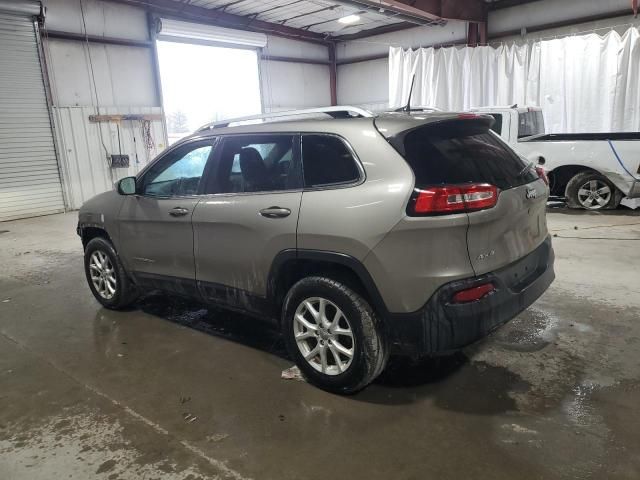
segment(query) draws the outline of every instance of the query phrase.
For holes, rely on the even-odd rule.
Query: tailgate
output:
[[[467,234],[467,241],[470,260],[476,274],[479,275],[499,269],[514,262],[530,253],[543,243],[548,234],[546,220],[547,187],[543,180],[539,179],[534,182],[505,190],[500,192],[496,206],[492,209],[469,213],[469,226]],[[525,264],[520,275],[526,276],[529,272]]]
[[[409,216],[441,216],[446,219],[451,213],[466,213],[468,217],[467,246],[470,261],[476,275],[490,272],[510,264],[531,252],[543,242],[547,235],[545,212],[548,188],[535,170],[497,136],[489,131],[492,119],[470,115],[462,115],[454,118],[442,119],[392,135],[389,140],[408,162],[415,175],[414,203],[409,203],[408,212]],[[474,196],[474,192],[484,192]]]

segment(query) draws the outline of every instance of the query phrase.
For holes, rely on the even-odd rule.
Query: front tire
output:
[[[285,298],[283,310],[283,329],[288,351],[307,380],[314,385],[329,392],[343,394],[352,394],[364,388],[376,378],[384,369],[388,356],[388,349],[378,320],[373,310],[366,300],[347,286],[334,280],[324,277],[309,277],[301,280],[292,287]]]
[[[131,282],[112,245],[109,241],[100,236],[89,241],[85,249],[84,265],[86,278],[93,295],[105,307],[111,309],[122,309],[128,306],[137,299],[138,293],[135,285]]]
[[[622,199],[622,194],[607,178],[596,172],[592,171],[584,171],[575,175],[567,184],[565,194],[569,208],[580,209],[593,210],[614,209],[618,207]]]

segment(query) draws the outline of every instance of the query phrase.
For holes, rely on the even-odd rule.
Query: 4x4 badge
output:
[[[484,253],[480,254],[476,259],[476,260],[481,261],[493,256],[496,254],[495,250],[491,250],[491,251]]]
[[[533,199],[537,198],[537,190],[532,188],[528,188],[526,192],[526,198],[529,199]]]

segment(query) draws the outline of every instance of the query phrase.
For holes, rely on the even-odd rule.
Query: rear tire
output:
[[[131,282],[112,245],[109,241],[100,237],[92,239],[86,246],[84,261],[86,278],[93,295],[104,307],[117,310],[125,308],[134,302],[139,296],[136,286]]]
[[[567,184],[565,194],[568,208],[591,210],[617,209],[623,197],[621,192],[604,176],[594,171],[584,171],[575,175]]]
[[[384,370],[388,357],[388,349],[378,320],[373,310],[366,300],[347,286],[334,280],[324,277],[307,277],[296,283],[290,290],[285,299],[283,309],[283,331],[289,353],[307,380],[314,385],[329,392],[341,394],[353,394],[367,386]]]

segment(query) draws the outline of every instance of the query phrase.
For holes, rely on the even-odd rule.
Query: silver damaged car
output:
[[[135,177],[120,179],[115,190],[90,199],[79,212],[78,232],[84,245],[86,279],[95,298],[106,308],[119,309],[130,305],[141,293],[157,289],[238,310],[273,321],[281,330],[292,358],[309,382],[331,392],[349,394],[364,388],[383,371],[389,355],[427,356],[453,351],[481,339],[535,302],[554,280],[554,256],[545,216],[549,188],[544,173],[527,164],[490,129],[493,119],[485,115],[432,112],[386,113],[377,115],[351,106],[282,113],[207,125],[162,153]]]

